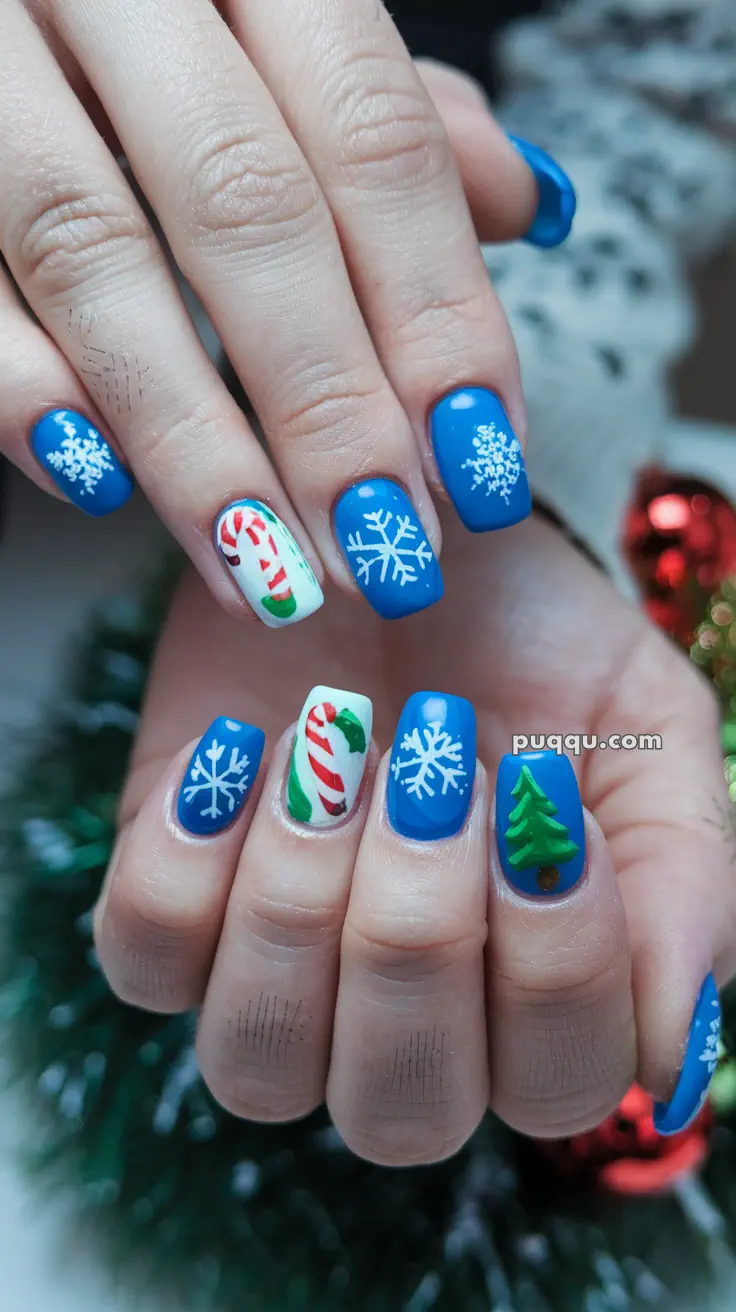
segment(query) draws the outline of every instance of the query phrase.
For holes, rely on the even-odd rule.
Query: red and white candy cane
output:
[[[296,605],[283,562],[271,530],[264,516],[254,507],[234,509],[223,516],[218,527],[218,544],[229,565],[234,569],[241,564],[239,537],[244,532],[258,554],[259,563],[268,592],[262,603],[274,612],[279,613],[294,609]]]
[[[333,723],[337,714],[335,706],[326,702],[311,707],[306,720],[305,735],[307,743],[307,754],[311,770],[316,779],[319,797],[327,813],[334,817],[346,813],[347,805],[344,782],[339,772],[332,747],[326,735],[327,725]]]

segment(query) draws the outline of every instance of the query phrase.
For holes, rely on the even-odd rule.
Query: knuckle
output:
[[[334,1123],[345,1145],[357,1156],[375,1165],[397,1168],[435,1164],[456,1154],[467,1141],[477,1126],[480,1114],[473,1122],[459,1126],[450,1122],[448,1117],[434,1118],[430,1110],[416,1104],[401,1109],[392,1104],[387,1106],[380,1115],[365,1115],[359,1120],[352,1118],[343,1125],[332,1113]]]
[[[314,1045],[309,1018],[302,1000],[262,993],[229,1008],[205,1011],[197,1038],[198,1059],[204,1080],[215,1098],[228,1110],[241,1118],[262,1121],[286,1121],[308,1115],[321,1102],[324,1095],[323,1060]]]
[[[70,190],[46,199],[26,220],[14,243],[21,282],[40,284],[46,295],[63,294],[96,276],[108,278],[115,269],[150,258],[154,238],[143,215],[123,197],[111,191],[87,192]]]
[[[446,176],[452,165],[452,151],[444,127],[420,85],[395,85],[399,79],[387,62],[381,74],[366,88],[363,72],[359,77],[353,64],[347,65],[342,72],[342,84],[333,96],[334,110],[331,119],[334,129],[330,154],[334,166],[352,185],[365,186],[408,187],[427,186]]]
[[[234,1079],[212,1071],[202,1070],[202,1077],[212,1096],[227,1112],[240,1119],[261,1123],[284,1123],[308,1117],[320,1104],[321,1097],[310,1097],[299,1089],[283,1090],[274,1082],[264,1082],[258,1087],[252,1087],[242,1080]]]
[[[286,385],[282,391],[282,410],[278,417],[279,436],[287,443],[302,442],[306,439],[316,439],[320,448],[329,450],[348,449],[367,440],[369,422],[372,429],[375,422],[367,416],[387,409],[384,390],[380,383],[371,381],[357,368],[336,368],[334,364],[320,361],[309,367],[302,366],[292,386]],[[391,423],[387,414],[385,423]]]
[[[249,891],[247,904],[237,913],[239,922],[247,932],[251,933],[270,948],[305,950],[323,950],[338,943],[342,932],[344,908],[338,905],[298,905],[277,899],[265,892],[253,889]]]
[[[236,235],[239,240],[259,247],[290,236],[303,236],[319,219],[322,210],[318,188],[305,163],[280,142],[261,136],[239,134],[194,148],[189,170],[188,205],[193,232],[209,238]]]
[[[186,1010],[198,1003],[203,995],[213,928],[196,908],[169,910],[150,897],[116,893],[112,890],[103,915],[96,918],[94,928],[96,949],[101,968],[112,989],[123,1001],[147,1010],[170,1013]]]
[[[404,306],[391,327],[392,339],[403,349],[421,357],[421,361],[434,367],[442,360],[446,369],[454,367],[458,363],[467,370],[468,345],[487,340],[490,326],[493,322],[487,293],[484,289],[465,296],[455,296],[450,287],[419,286],[408,290],[412,300]],[[496,349],[495,369],[499,372],[508,367],[512,361]]]
[[[470,927],[467,922],[448,915],[440,921],[393,917],[382,919],[375,918],[363,923],[346,923],[343,935],[343,953],[370,973],[391,980],[420,977],[425,981],[475,959],[483,952],[487,935],[486,924]]]
[[[608,995],[620,983],[625,957],[622,953],[620,940],[615,931],[602,924],[597,927],[587,925],[584,935],[580,930],[570,943],[568,951],[547,959],[542,969],[534,959],[523,957],[506,962],[502,970],[492,964],[492,973],[499,988],[513,1008],[528,1016],[542,1019],[563,1016],[570,1017],[594,1010],[602,997]]]

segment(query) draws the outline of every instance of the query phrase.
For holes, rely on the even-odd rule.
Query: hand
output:
[[[185,580],[162,638],[122,806],[119,838],[96,916],[98,956],[113,988],[127,1002],[163,1013],[202,1006],[197,1045],[203,1076],[216,1098],[241,1117],[279,1121],[305,1115],[325,1098],[346,1144],[369,1159],[394,1165],[438,1160],[458,1149],[489,1105],[513,1127],[535,1136],[564,1136],[593,1126],[613,1109],[635,1076],[661,1101],[660,1124],[671,1131],[693,1112],[707,1083],[719,1012],[707,993],[683,1064],[683,1052],[701,984],[712,969],[721,984],[735,971],[733,854],[711,693],[680,654],[553,530],[533,517],[507,534],[471,540],[447,513],[444,526],[448,595],[439,606],[390,629],[333,590],[320,625],[299,628],[287,648],[266,630],[241,627],[217,608],[195,575]],[[558,811],[543,866],[538,827],[532,830],[535,869],[513,864],[529,834],[509,838],[512,781],[519,778],[520,757],[503,758],[494,823],[488,792],[514,733],[661,734],[661,750],[593,750],[573,759],[586,815],[563,757],[530,769]],[[473,748],[464,702],[453,703],[454,781],[417,806],[378,753],[390,745],[404,701],[420,688],[463,695],[477,710],[479,762],[472,790]],[[266,730],[265,760],[241,810],[210,816],[195,757],[208,766],[206,725],[219,714]],[[296,782],[288,783],[294,719],[309,688],[319,684],[372,698],[375,747],[363,752],[364,699],[337,695],[331,729],[323,692],[311,728],[328,748],[297,734]],[[262,739],[253,728],[233,735],[256,767]],[[532,804],[544,841],[549,841],[545,805]],[[317,773],[310,776],[306,748],[316,754]]]
[[[386,10],[375,0],[281,0],[216,7],[204,0],[4,0],[0,97],[0,245],[10,277],[0,269],[0,361],[3,377],[0,447],[43,487],[56,486],[84,509],[101,515],[123,503],[133,487],[120,453],[219,601],[235,615],[252,608],[268,625],[294,623],[319,607],[324,570],[347,592],[360,586],[384,615],[428,605],[440,594],[439,527],[427,486],[442,487],[427,428],[430,411],[436,460],[462,515],[494,528],[528,514],[529,499],[520,446],[525,422],[517,363],[508,325],[486,275],[477,240],[531,235],[543,245],[562,239],[569,227],[572,190],[554,164],[523,142],[515,148],[494,122],[475,83],[438,65],[414,66]],[[423,548],[421,579],[402,591],[367,580],[347,540],[360,526],[363,504],[343,495],[358,479],[373,497],[369,510],[402,515]],[[180,268],[202,300],[265,431],[276,470],[194,334],[157,234],[116,161],[118,142]],[[473,442],[478,425],[493,423],[512,469],[513,497],[471,495]],[[266,527],[256,501],[276,514]]]

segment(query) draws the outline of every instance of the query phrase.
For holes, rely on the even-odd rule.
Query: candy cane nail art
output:
[[[365,767],[372,729],[372,704],[366,696],[317,685],[310,693],[305,702],[297,725],[287,787],[287,804],[290,815],[300,822],[313,827],[329,827],[337,823],[351,811],[359,790]]]
[[[288,529],[269,507],[257,500],[242,500],[232,504],[222,512],[217,522],[215,537],[217,546],[245,597],[261,620],[269,627],[277,628],[302,620],[320,608],[324,599],[320,586],[308,562]]]

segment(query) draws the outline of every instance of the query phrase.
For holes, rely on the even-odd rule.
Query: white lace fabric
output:
[[[680,424],[673,412],[666,381],[668,371],[686,349],[696,329],[687,266],[725,245],[736,224],[736,0],[572,0],[551,15],[516,23],[504,32],[499,53],[506,89],[496,111],[507,129],[547,149],[570,175],[579,199],[572,235],[551,252],[522,244],[484,248],[486,263],[509,316],[519,350],[530,422],[528,465],[533,488],[601,558],[623,588],[631,590],[618,551],[621,523],[637,470],[649,464],[683,463],[683,451],[697,446],[699,430],[712,439],[713,425]],[[721,442],[709,447],[711,478],[736,499],[736,434],[719,430]]]

